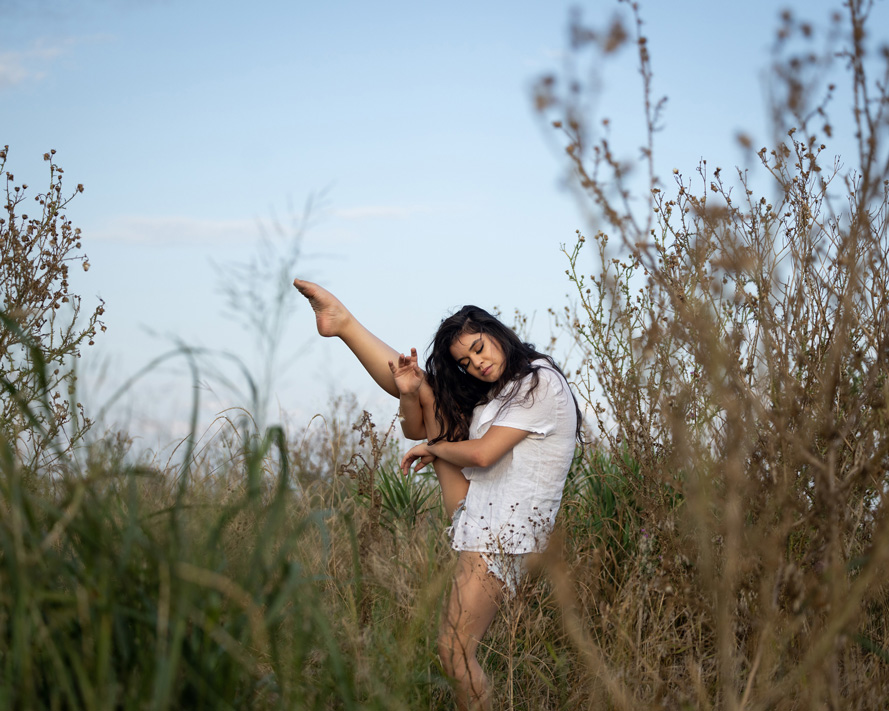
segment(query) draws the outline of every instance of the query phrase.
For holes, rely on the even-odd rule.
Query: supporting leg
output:
[[[457,507],[466,497],[470,483],[465,477],[461,468],[449,462],[436,458],[432,464],[441,487],[443,502],[447,516],[452,518]],[[427,439],[433,439],[439,436],[441,429],[434,415],[435,404],[432,389],[427,382],[420,388],[420,399],[426,431]]]
[[[479,553],[463,551],[459,556],[455,578],[443,617],[438,642],[439,654],[445,673],[452,679],[459,711],[489,711],[493,705],[489,682],[476,657],[478,645],[496,615],[503,597],[502,584],[487,572],[487,568]]]
[[[316,284],[296,278],[293,284],[308,300],[315,314],[317,328],[320,335],[326,337],[339,337],[350,349],[378,385],[384,390],[395,397],[399,396],[389,363],[397,361],[399,353],[365,328],[334,295]],[[469,486],[459,467],[437,459],[433,465],[442,490],[443,501],[447,515],[452,516],[459,502],[465,498]],[[434,417],[434,397],[428,382],[421,385],[420,396],[427,438],[437,437],[440,429]]]

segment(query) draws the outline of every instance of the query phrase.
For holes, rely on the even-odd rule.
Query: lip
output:
[[[493,367],[493,365],[489,365],[489,366],[482,370],[481,373],[482,377],[487,377],[488,373],[489,374]]]

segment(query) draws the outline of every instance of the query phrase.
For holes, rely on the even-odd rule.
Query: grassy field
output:
[[[434,479],[405,479],[395,469],[394,452],[366,419],[342,415],[293,438],[276,429],[260,440],[234,428],[221,432],[172,471],[128,462],[126,441],[99,441],[52,479],[23,471],[7,449],[3,464],[0,540],[0,639],[3,667],[0,704],[5,708],[445,709],[452,703],[435,654],[436,620],[453,562]],[[642,473],[633,459],[600,453],[579,458],[570,478],[556,540],[512,603],[505,606],[484,644],[483,662],[499,692],[499,708],[881,708],[889,693],[884,565],[873,562],[882,545],[860,535],[839,569],[811,557],[817,524],[787,526],[776,512],[768,523],[752,512],[741,517],[742,549],[734,551],[711,530],[702,542],[693,502],[666,472]],[[774,526],[787,534],[781,544],[766,534]],[[737,568],[731,589],[724,582],[729,566]],[[715,506],[708,519],[724,524]],[[855,530],[869,527],[865,515]]]

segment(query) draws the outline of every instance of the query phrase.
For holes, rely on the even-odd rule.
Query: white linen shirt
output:
[[[512,427],[531,433],[490,467],[465,467],[462,472],[470,482],[463,510],[451,528],[452,546],[455,550],[479,551],[494,554],[520,554],[544,550],[560,506],[562,494],[575,449],[576,413],[575,403],[564,378],[544,360],[537,360],[532,364],[538,367],[539,383],[529,398],[528,393],[533,377],[530,373],[519,383],[516,397],[509,399],[516,386],[508,386],[490,401],[475,408],[469,430],[469,439],[479,439],[492,426]]]

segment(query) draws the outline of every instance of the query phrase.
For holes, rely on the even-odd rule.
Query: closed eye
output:
[[[471,364],[468,358],[460,361],[458,364],[461,368],[468,368]],[[474,354],[479,355],[483,351],[482,347],[479,347],[478,350],[474,350]]]
[[[469,346],[469,350],[474,354],[478,355],[481,354],[484,348],[484,341],[480,336]],[[469,358],[464,357],[457,362],[458,367],[464,370],[468,368],[471,364]]]

